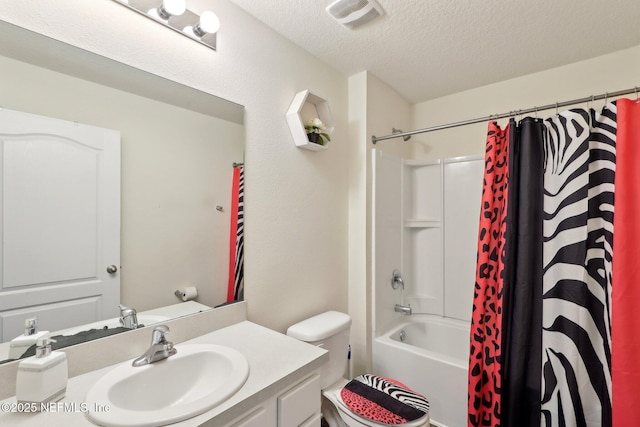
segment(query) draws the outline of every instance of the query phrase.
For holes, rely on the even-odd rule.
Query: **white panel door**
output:
[[[2,267],[0,287],[0,337],[4,342],[22,333],[25,319],[37,315],[40,329],[52,331],[116,316],[120,297],[119,271],[108,273],[108,266],[120,267],[120,134],[116,131],[0,108],[0,218],[2,241],[0,252]]]

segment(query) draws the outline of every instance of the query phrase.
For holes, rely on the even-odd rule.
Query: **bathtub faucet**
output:
[[[406,305],[395,304],[394,311],[397,312],[407,315],[411,315],[412,313],[412,309],[409,304],[405,306]]]

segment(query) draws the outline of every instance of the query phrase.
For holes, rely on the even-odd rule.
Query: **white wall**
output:
[[[351,337],[353,371],[354,375],[365,372],[370,364],[370,346],[371,296],[369,282],[370,273],[368,268],[370,256],[369,247],[369,223],[367,214],[369,195],[367,184],[368,171],[367,116],[367,72],[361,72],[349,78],[348,84],[349,102],[349,137],[350,143],[349,160],[349,185],[350,189],[348,202],[349,242],[349,301],[348,310],[352,318]]]
[[[414,105],[412,127],[416,129],[476,118],[549,104],[632,88],[640,85],[640,46],[556,68],[466,91]],[[484,153],[487,123],[479,124],[415,135],[414,154],[415,158],[429,158],[452,157]],[[554,110],[540,111],[538,117],[547,117],[554,114]],[[596,101],[592,107],[600,109],[605,101]],[[508,120],[503,118],[500,122],[504,126]]]
[[[209,5],[221,20],[217,52],[210,50],[154,23],[111,1],[61,0],[0,0],[0,19],[4,20],[236,102],[246,107],[246,206],[245,277],[249,319],[280,331],[306,316],[330,309],[347,310],[348,256],[347,199],[348,195],[347,78],[285,39],[226,0],[199,0],[197,6]],[[294,144],[285,121],[285,114],[295,93],[306,88],[329,100],[336,128],[329,150],[317,153],[298,149]]]
[[[371,339],[372,272],[371,257],[371,185],[372,179],[371,168],[372,144],[370,140],[371,135],[386,135],[391,133],[392,128],[409,129],[411,114],[411,105],[378,78],[365,71],[349,77],[349,127],[350,131],[349,182],[349,312],[353,319],[352,332],[352,355],[354,362],[354,376],[370,369],[371,365],[370,339]],[[398,156],[408,156],[411,151],[410,145],[386,144],[379,143],[377,148]]]

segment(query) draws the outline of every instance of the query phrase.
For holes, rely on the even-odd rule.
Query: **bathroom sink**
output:
[[[87,394],[85,399],[88,418],[99,425],[124,427],[159,426],[184,420],[203,413],[228,399],[242,387],[249,375],[249,365],[244,355],[234,349],[222,346],[209,344],[193,344],[189,345],[176,346],[177,354],[161,361],[138,367],[133,367],[131,361],[124,362],[97,381]]]

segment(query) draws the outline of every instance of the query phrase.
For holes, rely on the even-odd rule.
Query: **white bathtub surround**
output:
[[[374,157],[374,236],[373,240],[374,288],[374,336],[384,333],[398,321],[393,309],[395,304],[410,305],[413,313],[436,314],[469,321],[475,276],[475,264],[483,166],[483,158],[475,156],[425,161],[410,160],[385,153],[376,149]],[[405,286],[394,290],[389,284],[393,269],[399,269],[404,279]]]
[[[374,224],[373,249],[373,373],[397,379],[425,396],[432,404],[432,425],[454,427],[466,424],[470,314],[475,280],[476,251],[483,167],[483,157],[474,156],[423,161],[403,158],[375,149],[373,159],[373,220]],[[398,268],[403,276],[404,286],[392,287],[392,272]],[[397,304],[411,308],[412,315],[399,314],[394,309]]]
[[[449,319],[433,315],[413,315],[404,319],[409,321],[401,324],[373,340],[373,371],[378,375],[396,379],[427,398],[430,403],[431,424],[436,426],[457,427],[466,425],[467,385],[469,334],[469,323],[454,319]],[[404,341],[400,341],[403,330]]]

